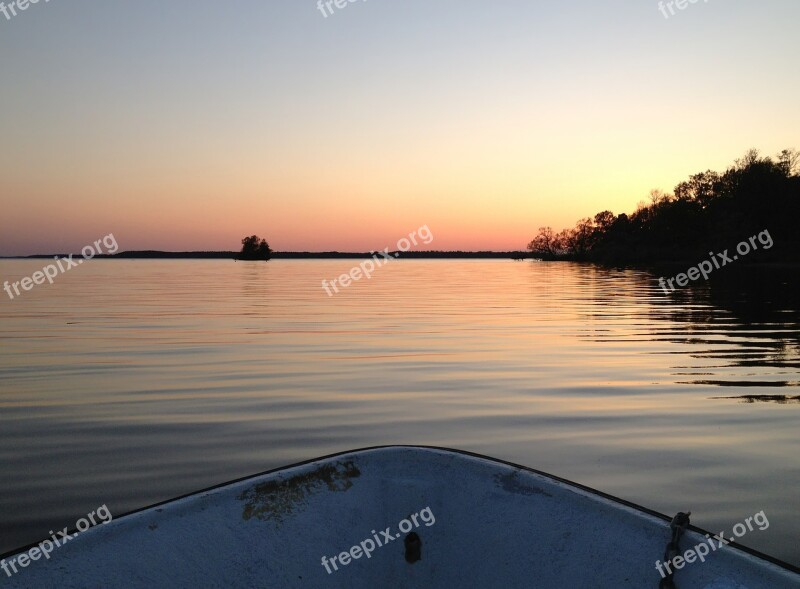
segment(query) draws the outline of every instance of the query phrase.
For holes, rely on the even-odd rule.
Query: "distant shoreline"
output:
[[[485,251],[462,251],[402,252],[388,252],[392,259],[413,259],[424,260],[441,259],[445,260],[476,259],[534,260],[554,262],[581,263],[610,268],[629,268],[649,271],[656,274],[671,268],[680,268],[693,261],[690,256],[678,257],[670,261],[629,261],[581,260],[568,257],[553,258],[539,255],[533,255],[527,251],[505,251],[501,252]],[[226,251],[190,252],[132,251],[111,255],[103,254],[95,256],[94,259],[145,260],[237,260],[241,252]],[[297,260],[356,259],[367,259],[381,254],[374,252],[272,252],[271,259]],[[794,269],[800,267],[800,263],[791,261],[759,260],[750,262],[741,261],[736,265],[741,268],[750,268],[759,267],[777,269]],[[0,260],[26,260],[67,258],[70,254],[39,254],[24,256],[0,256]],[[77,260],[83,257],[79,254],[72,254]]]
[[[388,253],[392,259],[531,259],[537,257],[526,251],[506,251],[502,252],[484,251],[473,252],[469,251],[453,251],[403,252],[396,251]],[[235,260],[241,252],[227,251],[210,251],[176,252],[154,251],[138,251],[124,252],[112,255],[97,255],[94,259],[222,259]],[[381,252],[334,252],[271,252],[271,259],[362,259],[381,255]],[[55,257],[68,257],[70,254],[42,254],[38,255],[0,257],[0,259],[51,259]],[[80,254],[72,254],[79,259]]]

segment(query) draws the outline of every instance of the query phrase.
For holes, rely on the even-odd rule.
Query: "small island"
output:
[[[242,249],[236,257],[236,261],[269,261],[271,258],[272,251],[265,239],[261,239],[256,234],[242,239]]]

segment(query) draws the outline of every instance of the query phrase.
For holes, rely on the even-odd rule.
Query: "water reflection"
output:
[[[592,328],[585,336],[599,343],[623,343],[637,337],[642,342],[668,342],[681,347],[662,352],[678,356],[683,362],[689,357],[697,362],[674,364],[675,384],[745,388],[764,387],[799,387],[800,383],[800,273],[786,268],[749,268],[732,270],[714,275],[711,280],[665,295],[655,281],[658,276],[674,274],[675,268],[655,270],[648,274],[635,271],[590,268],[587,272],[593,275],[595,304],[586,315],[587,324],[607,323],[610,317],[630,315],[632,310],[646,313],[644,328],[633,334],[625,330]],[[648,305],[631,305],[636,290],[645,294]],[[626,278],[627,288],[619,288],[622,275]]]
[[[742,396],[726,397],[711,397],[712,399],[739,400],[743,403],[755,403],[759,402],[766,403],[789,404],[800,403],[800,395],[796,396],[776,395],[740,395]]]

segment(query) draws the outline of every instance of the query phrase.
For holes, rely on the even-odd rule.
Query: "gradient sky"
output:
[[[9,21],[0,14],[0,256],[76,250],[111,232],[122,249],[237,249],[242,235],[259,233],[277,250],[362,250],[386,247],[426,223],[435,236],[431,249],[522,249],[542,224],[561,228],[604,209],[630,213],[652,188],[670,189],[687,175],[709,168],[723,170],[752,146],[772,155],[784,147],[800,147],[800,84],[798,74],[800,3],[796,0],[702,1],[665,20],[655,0],[536,2],[529,0],[358,0],[324,19],[314,0],[185,1],[53,0],[35,4]]]

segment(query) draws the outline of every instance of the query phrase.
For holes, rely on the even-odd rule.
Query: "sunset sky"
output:
[[[800,148],[800,83],[798,75],[800,4],[797,0],[722,1],[698,2],[666,20],[654,0],[535,2],[528,0],[373,0],[352,2],[325,19],[314,0],[171,1],[56,0],[36,4],[9,20],[0,14],[0,206],[0,256],[73,251],[113,232],[122,250],[235,250],[244,234],[259,233],[277,250],[363,250],[386,247],[426,223],[436,237],[430,249],[522,249],[542,224],[560,229],[604,209],[630,213],[653,187],[669,190],[688,175],[708,168],[723,170],[751,146],[771,155],[786,147]]]

